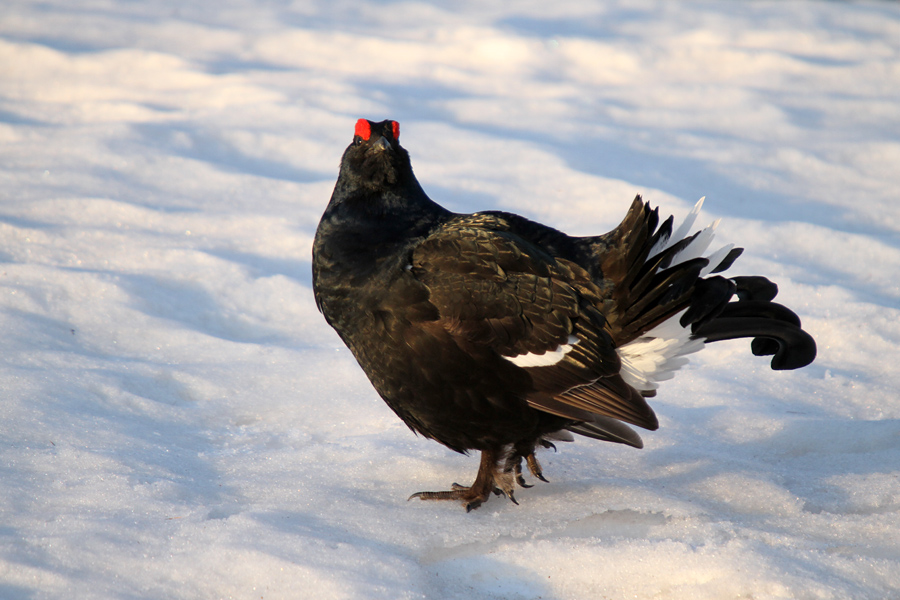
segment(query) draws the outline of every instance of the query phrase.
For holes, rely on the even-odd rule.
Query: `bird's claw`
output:
[[[541,467],[532,450],[528,453],[517,453],[508,455],[504,461],[500,463],[492,456],[488,461],[483,460],[478,476],[472,486],[464,486],[454,482],[448,491],[425,491],[412,494],[408,499],[458,501],[470,512],[488,500],[491,494],[508,498],[514,504],[519,504],[514,495],[515,487],[530,488],[532,484],[527,483],[523,475],[522,463],[523,459],[531,475],[537,479],[546,482]]]

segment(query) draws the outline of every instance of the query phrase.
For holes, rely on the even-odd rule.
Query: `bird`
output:
[[[660,424],[647,399],[688,360],[686,356],[722,339],[750,338],[753,355],[770,357],[771,369],[789,371],[812,363],[817,346],[794,312],[773,300],[779,288],[764,276],[722,276],[743,251],[730,245],[709,252],[716,223],[693,232],[703,199],[679,226],[637,195],[619,226],[601,235],[576,237],[510,212],[454,213],[430,199],[413,173],[409,153],[399,144],[399,122],[358,119],[352,141],[342,155],[337,182],[317,228],[312,249],[312,283],[317,307],[351,352],[380,397],[413,432],[463,454],[480,453],[480,465],[472,485],[453,484],[449,490],[416,492],[407,499],[455,501],[471,512],[495,494],[518,504],[515,489],[532,487],[524,475],[547,482],[535,451],[575,440],[575,435],[642,448],[644,442],[631,425],[653,431]]]

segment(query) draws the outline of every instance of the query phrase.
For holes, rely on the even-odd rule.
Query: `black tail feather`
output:
[[[711,342],[748,337],[774,342],[778,348],[768,344],[752,349],[756,355],[774,354],[771,363],[772,370],[789,370],[803,367],[811,363],[816,358],[816,344],[812,337],[798,326],[779,320],[761,317],[726,318],[720,317],[696,329],[695,336],[705,338],[707,342]]]
[[[743,252],[743,248],[732,248],[725,257],[710,273],[714,274],[722,272],[729,268]]]
[[[801,323],[800,318],[792,311],[783,305],[769,301],[755,300],[741,300],[737,302],[731,302],[726,305],[721,314],[722,317],[729,318],[759,317],[781,321],[800,327]]]
[[[741,248],[733,248],[714,266],[705,258],[696,258],[672,264],[679,252],[695,241],[699,233],[678,240],[651,256],[652,250],[665,242],[673,233],[673,217],[660,221],[657,212],[637,196],[621,225],[607,235],[584,239],[583,244],[588,255],[594,255],[601,266],[600,275],[613,286],[605,315],[611,335],[618,345],[625,345],[681,312],[680,325],[691,328],[693,336],[712,342],[747,337],[752,338],[751,349],[756,356],[772,356],[771,367],[777,370],[801,368],[812,362],[816,355],[816,341],[802,329],[799,317],[786,307],[772,302],[778,292],[778,286],[762,276],[745,276],[729,278],[715,274],[727,269],[741,255]]]
[[[737,286],[736,292],[741,301],[751,300],[770,301],[775,298],[778,292],[778,285],[762,276],[740,276],[731,278]]]
[[[694,286],[690,305],[679,320],[682,327],[693,326],[693,330],[718,316],[730,305],[729,301],[735,293],[735,284],[730,280],[720,276],[698,279]]]
[[[742,300],[738,302],[728,304],[722,314],[726,318],[746,318],[751,317],[771,319],[789,324],[801,328],[801,321],[795,313],[781,304],[760,300]],[[751,344],[751,350],[755,356],[765,356],[777,354],[780,347],[777,341],[766,337],[756,337]],[[815,356],[815,347],[813,347],[811,361]]]
[[[795,313],[783,305],[772,302],[778,291],[778,286],[763,276],[744,276],[731,278],[739,301],[727,303],[715,318],[691,323],[692,335],[710,342],[741,338],[753,338],[751,350],[755,356],[773,356],[770,367],[774,370],[789,370],[804,367],[815,359],[817,351],[815,340],[801,328],[801,320]]]

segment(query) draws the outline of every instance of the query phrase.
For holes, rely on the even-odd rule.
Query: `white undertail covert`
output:
[[[689,362],[687,356],[702,349],[706,343],[701,339],[692,339],[690,329],[681,326],[679,322],[684,310],[638,338],[616,349],[622,363],[621,374],[626,383],[641,391],[657,390],[660,381],[671,379],[676,371]],[[701,276],[708,275],[722,262],[734,245],[729,244],[709,254],[705,254],[712,241],[719,221],[717,220],[701,231],[692,242],[674,256],[669,267],[700,257],[709,258],[709,264],[701,272]],[[670,236],[661,238],[651,250],[650,257],[654,256],[693,234],[693,227],[706,197],[699,200],[685,219]]]

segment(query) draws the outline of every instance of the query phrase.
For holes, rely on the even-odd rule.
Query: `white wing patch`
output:
[[[570,335],[568,338],[567,343],[559,346],[554,350],[540,354],[532,353],[522,354],[512,357],[504,356],[502,357],[520,367],[532,367],[551,366],[561,361],[573,348],[579,341],[576,336]]]

